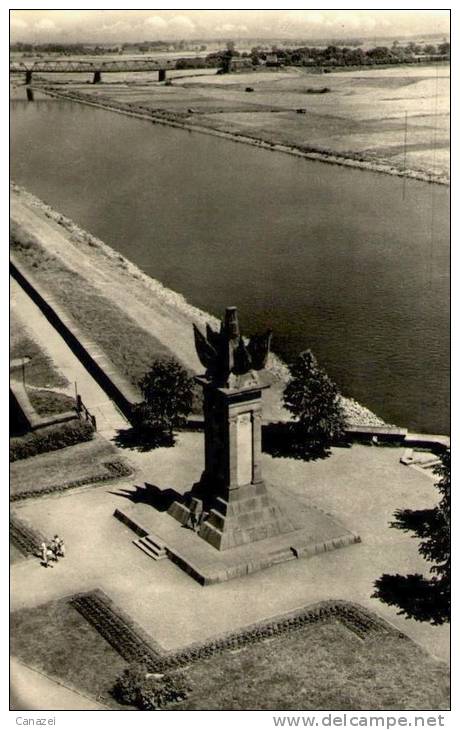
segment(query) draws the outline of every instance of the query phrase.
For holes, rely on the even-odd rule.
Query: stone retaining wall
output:
[[[142,396],[114,366],[98,346],[83,333],[75,322],[42,286],[35,281],[33,276],[20,265],[16,258],[11,253],[10,267],[12,275],[35,303],[99,384],[114,401],[126,417],[130,419],[133,405],[142,402]]]

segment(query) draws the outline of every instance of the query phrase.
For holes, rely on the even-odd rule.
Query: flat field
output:
[[[88,85],[69,78],[69,88],[76,89],[102,102],[114,102],[124,107],[160,114],[167,118],[261,140],[270,144],[280,144],[305,151],[317,151],[327,156],[335,155],[376,165],[380,163],[395,170],[424,174],[431,179],[446,181],[449,175],[450,115],[450,70],[447,65],[365,68],[329,73],[316,73],[298,68],[232,74],[225,76],[210,74],[169,79],[168,85],[155,82],[149,74],[107,74],[102,84]],[[48,84],[65,78],[48,75]],[[326,88],[325,94],[317,92]]]

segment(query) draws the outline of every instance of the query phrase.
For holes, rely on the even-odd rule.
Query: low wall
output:
[[[74,353],[98,383],[117,405],[126,417],[130,419],[133,405],[142,402],[142,398],[139,392],[116,369],[99,347],[83,333],[75,322],[61,307],[43,287],[35,281],[33,276],[21,266],[15,257],[11,253],[10,266],[11,274],[40,309],[47,319],[56,329]]]
[[[16,408],[21,420],[24,424],[25,429],[34,431],[43,428],[62,423],[71,421],[79,418],[77,411],[67,411],[60,413],[47,416],[40,416],[36,411],[31,403],[25,387],[22,383],[11,380],[10,387],[11,407]]]

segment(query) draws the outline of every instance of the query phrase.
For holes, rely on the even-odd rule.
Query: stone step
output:
[[[440,459],[436,458],[434,458],[434,459],[420,463],[419,466],[424,469],[429,469],[435,466],[441,464]]]
[[[167,552],[164,545],[157,538],[153,538],[150,534],[133,541],[133,545],[134,544],[146,554],[153,559],[156,560],[167,558]]]
[[[274,565],[292,560],[296,560],[297,556],[291,548],[285,548],[275,552],[270,553],[271,565]]]
[[[405,449],[405,450],[402,457],[400,458],[400,462],[405,465],[409,465],[413,463],[414,459],[413,454],[413,449]]]

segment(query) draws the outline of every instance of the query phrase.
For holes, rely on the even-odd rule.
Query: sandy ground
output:
[[[361,534],[362,543],[311,558],[288,562],[243,578],[203,588],[168,560],[154,561],[133,545],[134,533],[112,516],[115,508],[128,506],[135,490],[130,480],[62,496],[45,497],[15,505],[14,512],[45,534],[63,533],[67,544],[66,558],[58,563],[52,571],[46,571],[33,559],[17,563],[12,569],[12,610],[37,605],[73,592],[100,587],[151,634],[165,648],[173,649],[327,598],[340,598],[357,601],[386,618],[437,657],[447,661],[449,653],[449,626],[434,627],[397,616],[396,610],[371,597],[374,581],[384,572],[426,572],[428,565],[417,552],[417,541],[400,531],[389,528],[388,523],[397,507],[431,507],[436,502],[438,493],[429,477],[398,463],[403,450],[356,446],[351,449],[337,449],[329,459],[309,463],[263,456],[264,477],[302,500],[310,501]],[[164,448],[138,455],[139,463],[149,483],[182,491],[200,474],[203,466],[202,434],[183,433],[175,449]]]
[[[340,164],[352,163],[361,166],[445,183],[449,178],[450,70],[447,65],[431,66],[407,66],[354,70],[324,74],[312,73],[298,67],[269,72],[252,72],[222,76],[208,74],[170,79],[171,85],[166,86],[140,74],[107,76],[101,85],[89,85],[76,78],[49,77],[46,81],[60,89],[77,90],[89,98],[104,104],[115,103],[128,110],[138,109],[199,128],[229,133],[238,137],[251,137],[267,144],[285,146],[294,150],[315,151],[327,158],[338,156]],[[329,93],[320,94],[311,92],[326,87]]]

